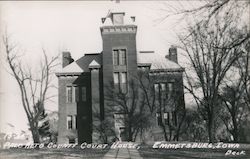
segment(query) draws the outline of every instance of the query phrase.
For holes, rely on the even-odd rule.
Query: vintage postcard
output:
[[[26,159],[65,158],[104,159],[127,158],[143,159],[206,158],[250,158],[250,13],[250,4],[248,0],[174,1],[152,1],[112,0],[84,1],[0,1],[0,128],[0,158],[7,159],[21,158]]]

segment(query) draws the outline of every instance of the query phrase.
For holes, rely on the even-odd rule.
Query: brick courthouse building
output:
[[[107,108],[108,106],[105,101],[105,94],[106,90],[105,85],[107,85],[111,82],[121,87],[121,90],[126,91],[129,89],[128,82],[134,73],[135,75],[139,69],[140,70],[149,69],[152,76],[165,76],[164,80],[160,80],[154,84],[155,91],[161,90],[159,89],[172,91],[174,89],[178,90],[177,106],[185,109],[184,103],[183,82],[182,74],[184,69],[178,65],[177,50],[175,47],[170,47],[168,56],[158,57],[158,54],[153,51],[138,51],[136,47],[136,41],[137,25],[134,24],[136,20],[134,16],[127,16],[127,14],[123,12],[119,12],[111,11],[106,18],[101,19],[103,24],[100,28],[103,42],[103,51],[99,53],[86,54],[82,57],[74,61],[69,52],[63,52],[62,69],[56,73],[58,79],[59,89],[58,87],[59,97],[59,102],[58,143],[67,143],[98,142],[98,132],[94,131],[93,126],[99,123],[106,118]],[[125,125],[114,123],[115,127],[120,131]],[[169,109],[168,116],[175,115],[177,114],[171,114],[176,111]],[[155,122],[159,121],[159,116],[156,112],[155,117]],[[94,113],[100,114],[98,119],[94,118]],[[114,111],[114,121],[117,116]],[[164,113],[163,119],[167,116]],[[156,132],[158,131],[156,125]]]

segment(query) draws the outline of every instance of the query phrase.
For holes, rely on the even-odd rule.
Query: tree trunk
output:
[[[38,129],[37,125],[36,127],[37,123],[35,126],[35,123],[34,122],[30,122],[31,130],[33,141],[35,143],[40,143],[40,137]]]
[[[37,130],[32,130],[32,134],[34,143],[40,143],[40,139],[39,134]]]
[[[131,142],[133,141],[133,137],[132,130],[131,123],[129,123],[128,128],[128,141],[132,141]]]
[[[181,128],[186,116],[186,113],[184,112],[184,113],[178,126],[176,131],[176,134],[174,138],[176,141],[179,141],[180,131],[181,131]],[[178,117],[176,117],[177,118],[176,121],[178,120]],[[176,122],[177,123],[177,122]],[[177,125],[177,124],[176,125]]]
[[[169,127],[169,141],[173,140],[172,139],[172,130],[170,125]]]
[[[213,117],[209,117],[208,124],[208,133],[209,141],[210,143],[214,143],[215,141],[214,126],[214,121]]]
[[[160,126],[162,128],[164,135],[165,142],[166,141],[168,141],[168,137],[167,134],[165,127],[162,122]]]
[[[233,134],[232,134],[234,138],[234,141],[237,142],[238,142],[239,138],[238,131],[238,126],[235,115],[233,117],[232,115],[233,127]]]

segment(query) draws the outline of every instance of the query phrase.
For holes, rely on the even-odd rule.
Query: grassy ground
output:
[[[100,150],[96,149],[52,149],[42,149],[38,150],[32,149],[3,149],[5,150],[0,150],[0,159],[102,159],[108,150],[109,149],[104,149]]]
[[[237,150],[238,152],[243,151],[247,154],[243,155],[227,155],[226,157],[225,153],[227,152],[227,149],[160,149],[146,148],[142,148],[138,150],[140,151],[139,152],[142,157],[146,159],[225,159],[223,158],[228,159],[250,159],[250,149],[243,149]]]

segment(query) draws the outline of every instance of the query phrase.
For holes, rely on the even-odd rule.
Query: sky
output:
[[[164,11],[160,9],[166,2],[178,5],[175,1],[166,1],[162,2],[158,1],[125,1],[118,4],[110,1],[57,1],[48,2],[36,1],[16,2],[6,1],[0,1],[0,34],[6,31],[10,35],[12,40],[17,43],[24,55],[22,58],[25,63],[35,68],[42,56],[42,48],[44,48],[50,56],[54,56],[63,51],[70,51],[73,58],[76,59],[84,55],[84,53],[97,53],[102,51],[102,41],[100,33],[101,18],[106,16],[109,9],[117,8],[126,12],[126,14],[136,16],[136,24],[138,25],[137,40],[137,51],[154,50],[158,54],[164,55],[168,53],[168,48],[176,42],[176,31],[181,30],[182,26],[175,18],[171,17],[161,21],[164,16]],[[0,73],[0,132],[9,130],[9,124],[15,125],[15,131],[28,129],[28,123],[20,101],[20,93],[16,81],[7,73],[8,67],[6,64],[2,45],[0,45],[1,54]],[[49,111],[53,111],[58,109],[57,98],[54,98],[52,102],[47,103],[45,107]],[[56,76],[53,82],[57,82]]]

